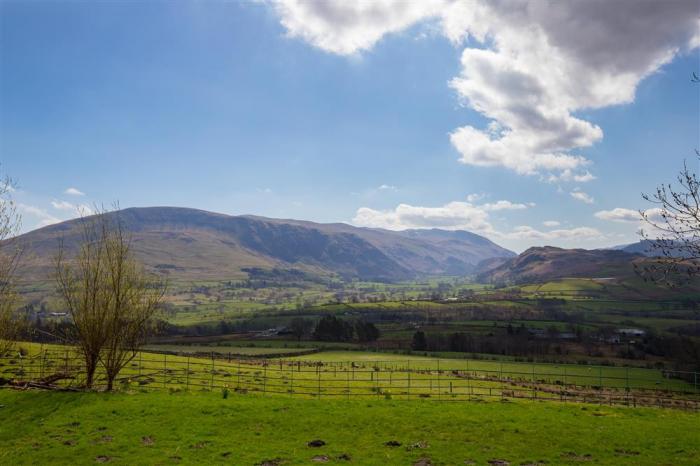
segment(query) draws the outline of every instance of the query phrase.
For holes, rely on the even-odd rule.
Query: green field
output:
[[[700,394],[698,375],[684,378],[654,369],[563,364],[535,364],[505,361],[456,359],[366,352],[328,351],[280,359],[258,359],[227,357],[209,358],[141,352],[121,373],[118,383],[122,390],[136,389],[179,390],[195,391],[227,388],[233,390],[321,398],[386,398],[466,401],[504,399],[537,399],[587,401],[610,404],[615,403],[687,407],[696,405]],[[76,376],[67,380],[73,387],[81,383],[82,360],[71,347],[24,345],[30,352],[27,356],[0,359],[0,377],[22,380],[37,380],[55,373],[70,373]],[[98,374],[97,384],[103,383],[102,374]]]
[[[375,400],[368,401],[312,400],[285,397],[230,394],[225,400],[220,391],[191,393],[62,393],[0,390],[0,463],[18,465],[53,464],[93,464],[101,462],[132,465],[161,464],[182,464],[293,465],[327,461],[332,464],[395,465],[427,464],[442,465],[471,464],[487,465],[492,460],[504,460],[514,464],[695,465],[700,454],[699,413],[647,408],[614,408],[589,405],[527,402],[507,403],[446,403]],[[307,443],[318,438],[327,444],[319,448],[307,447]],[[400,447],[385,446],[388,441],[399,441]]]

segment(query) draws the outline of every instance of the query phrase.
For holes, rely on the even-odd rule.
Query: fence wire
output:
[[[473,401],[522,399],[543,401],[580,402],[613,405],[670,407],[700,411],[700,375],[696,372],[668,371],[600,366],[509,363],[492,362],[488,364],[465,360],[427,360],[322,362],[287,359],[254,359],[219,355],[179,356],[169,354],[140,352],[121,371],[114,388],[125,390],[221,390],[319,398],[360,398],[415,399],[445,401]],[[85,362],[76,350],[68,347],[64,351],[44,350],[28,356],[17,355],[0,357],[0,378],[5,385],[18,385],[35,383],[49,384],[59,388],[73,388],[85,386]],[[106,377],[103,370],[97,369],[94,389],[106,388]]]

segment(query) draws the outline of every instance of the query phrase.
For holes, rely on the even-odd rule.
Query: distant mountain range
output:
[[[620,250],[631,253],[635,253],[644,255],[648,257],[655,257],[663,255],[659,248],[655,246],[655,241],[646,239],[643,239],[638,242],[624,245],[616,246],[610,249]],[[667,252],[670,256],[681,257],[688,257],[687,255],[683,254],[679,251],[668,250]],[[681,246],[681,243],[672,242],[674,243],[668,243],[673,245]]]
[[[149,269],[166,274],[173,280],[224,280],[245,278],[249,269],[297,269],[314,274],[366,280],[397,281],[432,275],[466,275],[474,272],[478,263],[490,259],[506,259],[515,257],[515,253],[503,248],[483,237],[466,231],[424,230],[394,231],[355,227],[342,223],[324,224],[295,220],[285,220],[251,216],[233,216],[186,208],[168,207],[127,208],[108,215],[119,215],[125,229],[131,233],[134,252]],[[80,220],[71,220],[26,233],[18,238],[25,248],[22,275],[25,280],[46,280],[52,275],[54,259],[61,239],[69,253],[76,251],[80,240]]]
[[[617,250],[602,250],[564,249],[546,246],[548,247],[531,247],[516,257],[508,259],[490,259],[480,264],[477,281],[488,283],[537,283],[562,278],[595,278],[628,277],[634,274],[633,265],[635,261],[645,260],[643,255]]]

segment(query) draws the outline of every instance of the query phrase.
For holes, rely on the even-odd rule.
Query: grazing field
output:
[[[601,404],[649,405],[696,409],[700,407],[700,389],[698,373],[676,373],[652,369],[579,365],[535,364],[504,361],[453,359],[371,353],[332,351],[277,359],[259,359],[211,353],[209,357],[189,356],[141,352],[123,369],[117,382],[121,390],[147,389],[195,391],[221,389],[237,391],[319,398],[346,398],[429,399],[447,401],[477,401],[515,399],[595,402]],[[82,358],[70,347],[28,345],[30,352],[24,356],[0,358],[0,377],[21,381],[39,381],[61,375],[56,381],[61,386],[80,386],[84,375]],[[97,385],[104,384],[103,374],[97,373]]]
[[[0,463],[17,465],[42,464],[195,464],[289,465],[328,461],[333,464],[424,465],[488,464],[499,459],[515,465],[524,464],[695,465],[700,454],[699,414],[673,410],[617,408],[532,402],[463,404],[377,400],[366,401],[312,400],[285,397],[230,394],[225,400],[219,391],[190,393],[65,393],[0,391],[0,403],[3,419],[0,431]],[[320,447],[306,446],[315,439],[326,443]],[[399,446],[386,446],[387,442],[398,442]]]
[[[311,351],[315,351],[314,348],[306,347],[299,348],[291,347],[290,348],[269,346],[253,346],[227,345],[223,344],[215,345],[189,345],[165,344],[163,345],[150,345],[145,348],[146,351],[161,352],[170,352],[180,354],[201,354],[214,353],[218,355],[267,357],[271,357],[296,353],[306,353]]]

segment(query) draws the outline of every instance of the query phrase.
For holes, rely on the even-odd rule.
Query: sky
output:
[[[700,84],[691,83],[691,73],[700,71],[700,7],[697,1],[480,1],[449,0],[350,2],[337,1],[173,2],[0,1],[0,172],[16,181],[13,196],[21,214],[23,232],[75,217],[97,205],[190,207],[235,215],[250,214],[394,229],[417,228],[466,229],[516,251],[539,245],[598,248],[638,241],[639,209],[651,208],[640,196],[662,183],[672,182],[686,159],[694,166],[694,150],[700,146]]]

